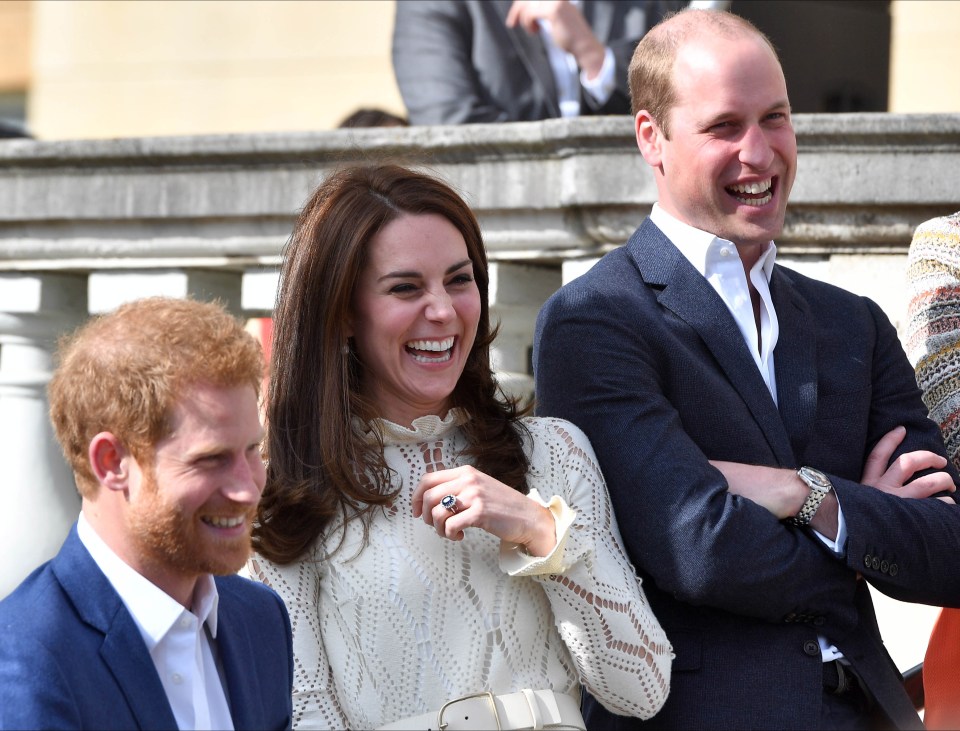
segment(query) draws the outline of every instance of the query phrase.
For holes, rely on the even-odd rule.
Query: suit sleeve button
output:
[[[872,557],[869,553],[864,556],[864,563],[865,567],[870,568],[871,566],[872,561]]]
[[[886,574],[889,570],[889,565],[888,561],[884,560],[883,560],[880,565],[880,569],[882,573]]]
[[[811,640],[809,640],[804,643],[803,648],[804,652],[809,656],[816,656],[821,654],[820,648],[818,642]]]
[[[889,568],[889,575],[891,576],[895,576],[898,574],[899,570],[898,566],[896,563],[892,563]]]
[[[871,562],[871,566],[874,570],[878,570],[880,566],[880,560],[875,556],[874,555]]]

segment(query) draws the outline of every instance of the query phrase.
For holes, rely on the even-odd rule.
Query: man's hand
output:
[[[602,68],[606,48],[597,38],[579,10],[567,0],[514,0],[506,19],[506,26],[512,28],[519,25],[531,34],[539,33],[539,20],[549,21],[551,34],[554,42],[558,47],[574,56],[580,69],[585,73],[588,79],[594,79]]]
[[[767,510],[780,521],[793,516],[800,511],[810,491],[809,486],[800,479],[795,470],[721,461],[710,460],[710,464],[720,471],[726,478],[729,492],[749,499]],[[831,540],[836,540],[838,524],[838,503],[835,493],[831,491],[824,499],[809,526]]]
[[[905,453],[890,463],[890,459],[905,437],[906,429],[899,425],[882,437],[877,443],[867,458],[861,479],[861,483],[891,494],[906,498],[925,498],[940,492],[955,492],[956,487],[949,473],[942,471],[947,462],[946,458],[931,452],[922,450]],[[938,471],[910,480],[915,473],[932,468]],[[939,498],[950,503],[955,503],[952,497],[946,496]]]

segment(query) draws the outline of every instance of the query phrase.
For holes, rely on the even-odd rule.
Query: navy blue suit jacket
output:
[[[9,596],[0,603],[0,729],[176,729],[177,725],[156,669],[131,615],[79,539],[75,524],[57,556],[34,572]],[[217,645],[226,680],[225,689],[235,729],[290,729],[292,722],[292,653],[290,624],[283,601],[269,588],[238,576],[216,577],[219,596]]]
[[[899,452],[922,449],[945,453],[937,425],[930,420],[894,328],[874,302],[776,265],[770,289],[780,325],[775,360],[778,403],[774,402],[733,319],[718,294],[648,218],[625,245],[604,257],[595,267],[554,294],[538,316],[534,356],[538,413],[571,419],[590,437],[606,478],[627,550],[676,652],[670,698],[650,726],[689,728],[816,728],[820,717],[822,670],[818,634],[838,645],[898,727],[921,727],[896,668],[884,648],[866,582],[900,600],[952,606],[960,605],[960,576],[955,559],[960,540],[960,509],[937,500],[904,500],[858,484],[867,454],[881,436],[902,423],[909,432]],[[807,464],[831,475],[849,532],[845,555],[837,558],[807,531],[784,524],[756,504],[727,492],[724,477],[707,463],[711,459],[792,468]],[[641,722],[613,716],[590,699],[585,705],[588,728],[634,728]]]

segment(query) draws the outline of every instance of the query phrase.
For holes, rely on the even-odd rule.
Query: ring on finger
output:
[[[457,496],[450,494],[452,495],[447,495],[440,500],[440,505],[452,513],[455,514],[459,512],[459,502]]]

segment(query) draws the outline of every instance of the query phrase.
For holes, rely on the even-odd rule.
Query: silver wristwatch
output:
[[[794,516],[787,519],[789,523],[798,526],[806,526],[810,523],[826,496],[833,488],[832,484],[827,476],[820,471],[810,467],[804,466],[797,469],[797,474],[809,487],[810,491],[800,511]]]

